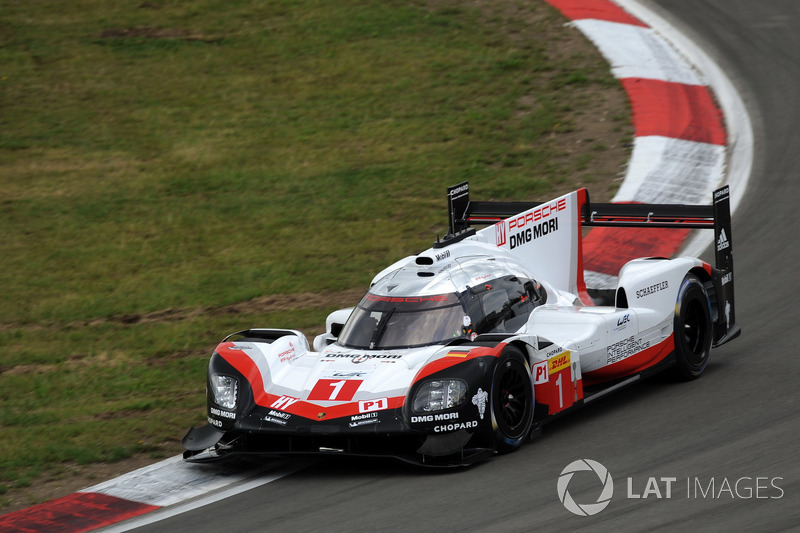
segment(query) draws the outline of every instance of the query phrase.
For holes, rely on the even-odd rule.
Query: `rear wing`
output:
[[[553,251],[559,248],[548,247],[544,239],[538,249],[531,247],[519,254],[525,259],[525,252],[532,261],[546,255],[556,278],[566,270],[570,272],[571,281],[562,283],[561,287],[577,294],[586,302],[586,288],[583,278],[582,227],[714,229],[715,264],[712,269],[713,299],[717,307],[715,335],[715,346],[737,337],[740,331],[735,319],[734,304],[733,257],[729,185],[724,186],[714,191],[711,205],[591,203],[587,190],[582,189],[548,202],[502,202],[470,201],[468,181],[448,188],[449,233],[433,246],[440,248],[474,235],[487,242],[493,242],[499,246],[504,245],[515,220],[522,220],[522,215],[537,214],[544,210],[555,213],[554,207],[567,206],[560,213],[574,215],[565,235],[571,242],[569,249],[572,253],[568,263],[560,260]],[[495,225],[494,238],[485,228],[478,233],[473,225]]]

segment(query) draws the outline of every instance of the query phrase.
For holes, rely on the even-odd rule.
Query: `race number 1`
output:
[[[361,384],[364,380],[347,380],[319,379],[315,385],[309,393],[308,400],[313,401],[350,401],[353,397]]]

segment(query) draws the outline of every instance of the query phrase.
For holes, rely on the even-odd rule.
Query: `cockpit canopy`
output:
[[[498,332],[514,333],[523,329],[533,308],[546,300],[544,289],[535,281],[512,275],[494,279],[469,288],[461,293],[449,293],[420,296],[395,296],[381,295],[370,292],[366,294],[348,319],[338,339],[339,344],[347,347],[365,349],[390,349],[411,348],[445,343],[483,333]]]
[[[345,325],[339,338],[339,343],[349,347],[367,349],[388,349],[418,347],[453,339],[460,336],[465,311],[459,297],[455,293],[438,295],[415,297],[391,297],[367,293],[352,314]]]

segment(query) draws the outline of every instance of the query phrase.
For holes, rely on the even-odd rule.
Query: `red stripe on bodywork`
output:
[[[662,361],[674,351],[674,333],[662,342],[615,363],[587,373],[583,374],[584,385],[588,386],[599,383],[632,375],[652,367]]]
[[[253,393],[255,403],[259,405],[267,405],[269,399],[265,389],[262,377],[260,371],[254,361],[241,349],[232,349],[235,345],[233,342],[219,344],[217,348],[217,353],[221,356],[239,372],[250,383]]]
[[[359,409],[359,402],[357,401],[327,406],[318,405],[307,401],[301,400],[294,403],[286,409],[278,408],[279,410],[313,420],[328,420],[356,415],[362,413]],[[405,401],[405,396],[394,397],[388,398],[388,405],[387,409],[393,409],[402,407]],[[274,399],[273,403],[281,397],[270,394],[266,394],[266,396]],[[268,403],[262,406],[271,407]]]
[[[578,193],[576,214],[577,218],[576,231],[578,232],[577,237],[577,269],[576,273],[577,277],[576,281],[577,293],[578,297],[584,305],[593,306],[594,302],[588,294],[584,277],[584,244],[582,235],[583,231],[581,222],[581,218],[584,207],[588,200],[587,192],[585,188],[581,188],[576,192]]]
[[[621,8],[615,4],[607,0],[544,0],[548,3],[560,11],[566,17],[572,20],[589,19],[593,19],[634,25],[646,27],[645,24],[626,12]]]
[[[99,493],[86,492],[73,494],[1,516],[0,519],[0,532],[24,532],[45,531],[55,533],[68,532],[72,533],[88,531],[113,524],[159,509],[158,507]]]
[[[626,78],[620,80],[630,99],[632,107],[633,122],[636,136],[660,136],[717,145],[726,145],[726,135],[721,112],[714,101],[708,87],[699,85],[691,85],[652,79],[634,78]]]
[[[478,357],[491,356],[498,357],[506,345],[505,343],[501,343],[493,347],[483,347],[471,348],[467,357],[450,357],[446,356],[431,362],[423,367],[415,377],[412,383],[416,383],[420,380],[433,374],[464,362],[464,361]],[[458,351],[458,348],[454,348],[453,351]]]

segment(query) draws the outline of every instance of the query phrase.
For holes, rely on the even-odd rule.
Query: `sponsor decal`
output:
[[[360,426],[379,423],[380,421],[379,419],[375,418],[376,419],[371,419],[358,421],[354,422],[350,422],[349,425],[350,428],[354,428]]]
[[[607,364],[612,364],[624,359],[649,347],[651,342],[642,340],[641,338],[637,339],[633,336],[627,338],[608,346],[607,351]]]
[[[254,348],[254,346],[250,345],[234,345],[227,348],[230,350],[237,350],[242,351]]]
[[[218,417],[230,419],[236,419],[236,413],[228,411],[221,410],[213,407],[210,407],[209,411],[211,415]]]
[[[512,250],[519,246],[524,245],[558,230],[558,218],[557,218],[542,222],[531,228],[525,229],[515,234],[511,234],[509,242]]]
[[[549,378],[548,369],[548,361],[542,361],[537,363],[533,365],[532,371],[534,378],[534,385],[542,384],[547,383]]]
[[[630,314],[628,313],[622,317],[618,319],[617,324],[618,327],[623,326],[630,322]]]
[[[268,416],[264,416],[263,421],[265,422],[277,424],[283,426],[287,425],[287,421],[283,419],[277,418],[272,417],[267,415]]]
[[[296,357],[296,353],[294,345],[290,342],[290,348],[276,355],[281,363],[284,363],[290,361]]]
[[[359,401],[359,412],[362,413],[383,410],[388,408],[388,398],[378,398],[376,399]]]
[[[368,354],[354,355],[351,353],[330,353],[323,356],[326,358],[352,358],[352,363],[362,363],[372,359],[385,360],[394,360],[401,359],[403,355],[395,354]]]
[[[723,199],[728,196],[729,196],[729,186],[727,185],[714,192],[714,200],[717,201]]]
[[[732,280],[732,273],[728,273],[722,276],[721,281],[721,285],[725,285],[731,282]]]
[[[472,399],[472,403],[477,406],[478,411],[481,421],[484,417],[487,399],[488,399],[488,393],[479,388],[477,392]]]
[[[730,243],[726,235],[724,227],[720,233],[719,237],[717,241],[716,248],[717,251],[721,251],[730,247]]]
[[[558,219],[554,215],[567,208],[567,201],[565,197],[556,201],[546,204],[530,211],[508,219],[495,225],[496,242],[498,246],[503,246],[509,242],[508,234],[510,234],[510,250],[557,230],[558,230]],[[555,217],[550,220],[544,220],[551,216]]]
[[[351,415],[350,420],[354,422],[373,419],[377,419],[379,413],[375,412],[369,412],[371,413],[367,413],[356,415]]]
[[[268,414],[268,416],[275,417],[285,420],[289,420],[290,419],[292,415],[291,414],[278,411],[274,410],[270,410]]]
[[[452,255],[451,254],[450,250],[445,250],[445,251],[439,254],[435,254],[436,262],[441,261],[450,257]]]
[[[315,385],[309,393],[308,400],[313,401],[350,401],[364,380],[357,380],[343,379],[339,380],[331,379],[319,379]]]
[[[351,416],[349,426],[351,428],[365,425],[379,423],[378,414],[377,412],[364,413],[366,414],[355,415]]]
[[[411,416],[411,423],[419,423],[451,420],[459,418],[459,413],[455,412],[445,413],[425,415],[415,416]]]
[[[448,295],[438,295],[414,297],[400,297],[380,296],[369,293],[363,297],[365,299],[374,302],[406,303],[442,302],[444,301],[448,301]]]
[[[403,355],[395,354],[365,354],[362,356],[358,356],[353,358],[352,362],[357,363],[366,362],[364,361],[372,359],[385,360],[392,360],[401,359]],[[366,357],[366,359],[363,358]]]
[[[726,326],[729,330],[730,326],[730,322],[731,306],[730,301],[726,300],[726,302],[724,310],[726,318]]]
[[[475,428],[479,425],[477,420],[475,421],[469,421],[461,423],[457,423],[444,425],[434,426],[434,432],[438,433],[455,431],[463,429],[470,429]]]
[[[281,396],[274,402],[269,406],[275,409],[279,409],[284,410],[299,400],[298,398],[294,398],[289,396]]]
[[[507,219],[509,230],[519,229],[554,215],[559,212],[566,209],[567,205],[567,198],[561,198],[556,201],[543,205],[523,214]]]
[[[469,192],[469,187],[468,183],[464,183],[464,184],[457,186],[453,188],[448,191],[450,197],[454,199],[458,198],[464,194]]]
[[[507,244],[506,224],[505,220],[495,224],[496,243],[498,247]]]
[[[636,297],[641,298],[659,292],[668,288],[668,281],[663,281],[636,291]]]
[[[571,363],[571,351],[565,351],[564,353],[556,356],[548,360],[548,373],[551,375],[559,372],[570,367]]]
[[[351,371],[335,371],[326,373],[321,377],[334,379],[339,378],[357,378],[365,376],[369,372]]]
[[[218,420],[214,419],[210,417],[207,417],[207,420],[209,424],[214,426],[217,427],[222,427],[222,422]]]

